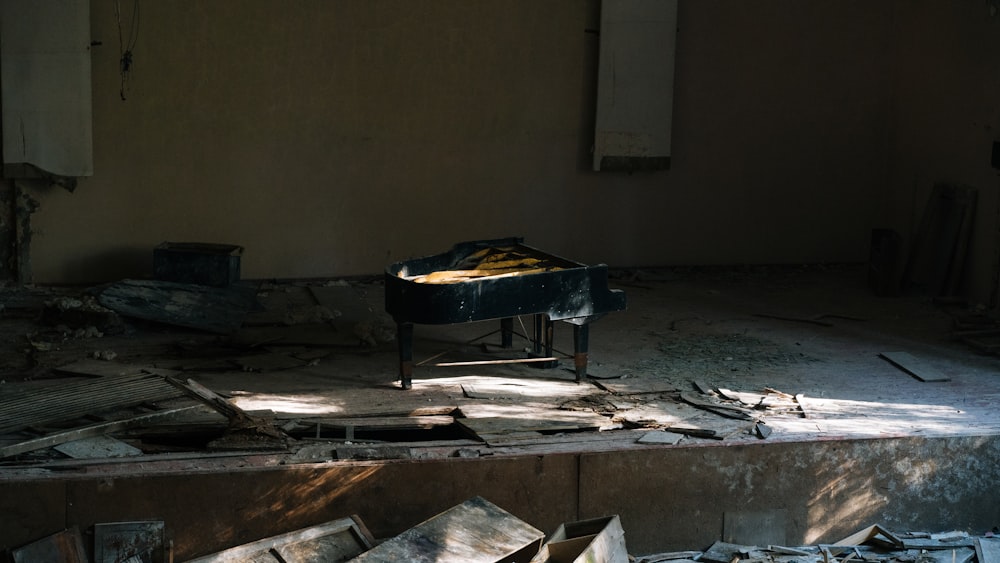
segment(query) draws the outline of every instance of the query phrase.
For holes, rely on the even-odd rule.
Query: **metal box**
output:
[[[155,280],[219,287],[226,287],[240,280],[241,257],[243,250],[242,246],[224,244],[163,242],[154,249],[153,272]]]

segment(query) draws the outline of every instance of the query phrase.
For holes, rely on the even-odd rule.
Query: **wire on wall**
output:
[[[126,94],[128,87],[128,83],[133,67],[133,55],[138,36],[139,20],[139,0],[133,0],[132,12],[127,31],[123,29],[121,13],[121,0],[115,0],[115,13],[117,22],[120,51],[120,74],[121,78],[120,89],[121,100],[126,100]]]

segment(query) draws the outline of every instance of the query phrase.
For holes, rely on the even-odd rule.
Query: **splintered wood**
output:
[[[473,279],[494,278],[531,274],[563,269],[556,261],[544,255],[534,255],[517,247],[491,247],[480,250],[468,256],[450,269],[404,278],[415,283],[442,284],[459,283]]]

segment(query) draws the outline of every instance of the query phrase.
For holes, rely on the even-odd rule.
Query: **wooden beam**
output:
[[[200,408],[200,404],[152,413],[126,419],[95,424],[53,434],[2,447],[0,447],[0,459],[24,453],[54,446],[79,439],[97,436],[121,430],[160,422],[177,418],[182,415]]]

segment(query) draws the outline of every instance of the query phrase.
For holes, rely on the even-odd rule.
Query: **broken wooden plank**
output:
[[[240,563],[248,561],[263,563],[272,561],[276,563],[304,563],[312,561],[337,562],[347,561],[369,549],[375,543],[371,534],[358,516],[353,516],[332,521],[322,524],[262,539],[188,561],[188,563]]]
[[[917,549],[931,551],[944,550],[948,550],[965,547],[966,548],[974,548],[975,543],[974,538],[967,536],[959,539],[947,540],[947,541],[934,538],[907,538],[902,540],[904,549]]]
[[[523,379],[491,377],[492,378],[471,378],[466,382],[461,382],[461,388],[465,396],[469,398],[497,400],[497,399],[532,400],[550,399],[554,401],[563,401],[568,399],[603,393],[593,386],[588,384],[578,384],[571,381],[539,378]]]
[[[806,396],[800,393],[795,395],[795,401],[798,405],[801,412],[803,418],[812,418],[811,413],[807,409],[805,404],[806,400]]]
[[[402,416],[380,417],[320,418],[303,418],[295,420],[291,424],[281,427],[287,432],[304,432],[308,429],[314,429],[318,426],[323,429],[336,429],[340,430],[351,428],[357,431],[415,430],[425,430],[452,425],[455,421],[454,417],[445,415],[434,415],[430,416]]]
[[[526,561],[539,550],[545,534],[481,497],[475,497],[436,515],[360,555],[352,562],[363,563],[398,561],[449,563],[492,563],[500,561]]]
[[[102,305],[125,316],[177,326],[196,329],[221,334],[231,334],[240,328],[244,316],[256,305],[257,284],[241,282],[224,288],[153,280],[123,280],[101,288],[98,298]]]
[[[272,421],[258,417],[252,416],[222,396],[190,379],[184,382],[169,376],[164,377],[167,382],[184,391],[193,398],[200,401],[229,419],[231,430],[246,431],[256,434],[280,439],[285,437],[285,434],[275,427]]]
[[[751,410],[742,407],[709,401],[689,392],[682,392],[679,397],[686,402],[696,407],[713,412],[722,416],[739,420],[756,420],[757,418]]]
[[[881,352],[879,356],[923,382],[940,382],[951,381],[950,377],[943,374],[923,360],[917,358],[906,352]]]
[[[895,535],[881,526],[876,524],[858,531],[830,546],[831,547],[856,546],[868,543],[872,543],[886,546],[896,549],[903,549],[904,545],[903,541]]]
[[[201,405],[196,406],[189,406],[146,414],[126,419],[94,424],[65,431],[55,433],[6,446],[0,447],[0,459],[65,443],[84,438],[111,433],[128,428],[132,428],[177,418],[182,415],[200,409]]]
[[[530,432],[553,433],[560,432],[610,429],[621,425],[613,425],[607,418],[596,415],[567,411],[548,415],[541,413],[536,417],[506,417],[502,416],[467,418],[458,418],[454,421],[459,425],[478,436]]]
[[[703,381],[695,380],[691,382],[694,388],[699,392],[706,395],[714,395],[715,391],[713,387]]]
[[[659,430],[649,432],[640,437],[637,441],[637,443],[644,444],[659,444],[676,445],[684,436],[684,434]]]
[[[755,393],[734,391],[726,388],[719,387],[718,390],[719,394],[722,398],[742,403],[742,404],[752,408],[758,405],[765,399],[765,395]]]
[[[162,377],[144,373],[119,376],[107,376],[95,379],[60,383],[43,387],[26,387],[19,392],[5,394],[0,400],[0,434],[20,430],[33,426],[42,426],[56,422],[70,420],[92,414],[177,397],[181,393],[163,381]]]
[[[605,390],[618,395],[628,395],[658,393],[672,393],[677,391],[676,386],[668,380],[658,377],[631,377],[626,379],[608,380],[601,380],[593,382],[599,387]]]

